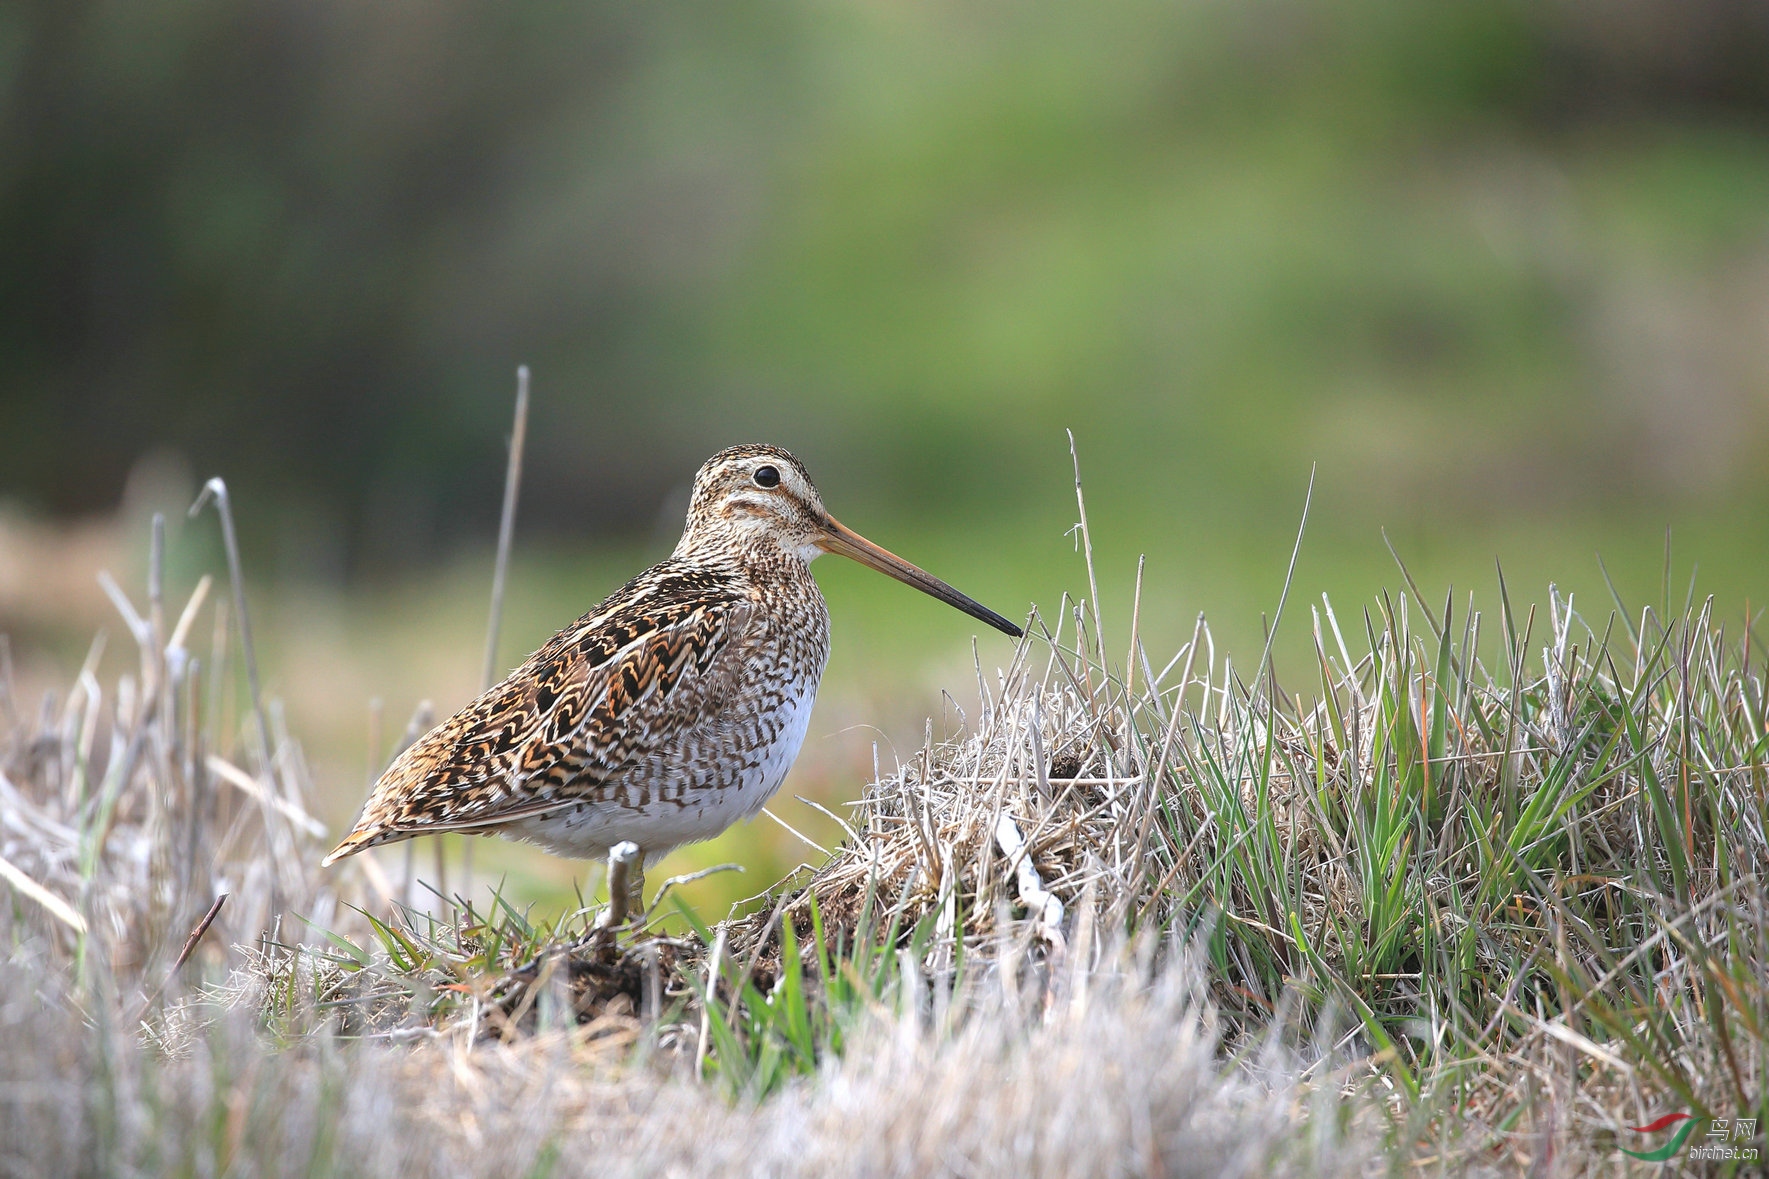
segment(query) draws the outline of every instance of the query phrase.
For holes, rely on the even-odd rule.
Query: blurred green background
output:
[[[348,821],[371,763],[369,699],[384,700],[383,745],[421,696],[451,710],[475,691],[515,365],[533,367],[535,405],[503,662],[512,662],[672,544],[694,467],[721,445],[765,439],[799,452],[842,519],[1010,615],[1084,591],[1065,427],[1078,437],[1108,629],[1126,643],[1136,556],[1148,554],[1141,629],[1159,664],[1208,612],[1220,646],[1250,668],[1279,592],[1311,467],[1319,467],[1296,593],[1352,613],[1398,579],[1383,528],[1429,595],[1474,589],[1490,609],[1500,560],[1520,605],[1561,584],[1600,622],[1611,606],[1595,560],[1600,552],[1631,608],[1666,597],[1666,530],[1676,603],[1691,582],[1742,621],[1769,567],[1769,6],[1737,0],[1554,0],[1442,5],[1381,0],[1062,4],[252,4],[16,0],[0,8],[0,612],[26,679],[65,681],[103,611],[91,567],[138,562],[146,510],[180,510],[203,477],[229,478],[264,619],[265,673],[313,757],[328,819]],[[837,647],[807,750],[776,811],[821,842],[836,828],[790,795],[850,799],[873,762],[918,748],[927,715],[947,730],[974,695],[967,620],[859,569],[822,563]],[[709,902],[756,891],[810,851],[764,819],[670,865],[746,859],[748,878],[705,885]],[[481,856],[543,896],[578,868],[487,842]],[[216,558],[212,524],[174,522],[173,563],[184,586]],[[1308,629],[1291,618],[1278,649],[1293,658]],[[1006,660],[1005,641],[982,636],[984,662]]]

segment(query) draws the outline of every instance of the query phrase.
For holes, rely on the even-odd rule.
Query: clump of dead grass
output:
[[[1394,1144],[1433,1158],[1607,1171],[1621,1146],[1650,1144],[1628,1130],[1672,1109],[1762,1125],[1769,1054],[1769,952],[1763,875],[1769,863],[1764,653],[1752,634],[1728,635],[1710,601],[1665,618],[1662,608],[1616,609],[1599,632],[1551,588],[1545,624],[1513,615],[1501,581],[1498,644],[1483,645],[1481,613],[1430,612],[1406,595],[1376,603],[1355,655],[1327,601],[1314,611],[1317,671],[1303,691],[1282,683],[1263,659],[1249,683],[1215,655],[1206,624],[1160,673],[1133,644],[1128,662],[1112,662],[1086,608],[1065,609],[1069,638],[1049,630],[989,682],[979,666],[980,717],[961,739],[934,744],[867,786],[838,854],[731,934],[740,955],[775,963],[785,916],[802,942],[812,914],[830,926],[879,897],[902,928],[933,928],[925,960],[937,969],[995,954],[1051,1002],[1055,963],[1096,970],[1104,947],[1156,931],[1193,939],[1208,959],[1211,994],[1230,1045],[1250,1043],[1280,1027],[1305,1040],[1348,1020],[1335,1049],[1368,1062],[1364,1089],[1390,1108]]]
[[[337,897],[319,886],[314,855],[325,829],[306,810],[312,784],[299,744],[290,736],[279,707],[258,697],[255,678],[241,718],[233,680],[240,659],[252,660],[248,630],[227,602],[211,602],[213,581],[205,575],[182,604],[165,601],[163,524],[156,518],[151,536],[145,601],[133,598],[106,575],[100,578],[135,649],[135,667],[106,686],[96,673],[108,639],[101,631],[69,692],[47,696],[33,713],[5,689],[0,728],[0,855],[14,900],[0,916],[10,944],[28,947],[43,968],[80,981],[92,967],[137,1006],[137,1016],[178,991],[182,969],[194,954],[218,963],[235,944],[265,948],[291,912],[330,918]]]

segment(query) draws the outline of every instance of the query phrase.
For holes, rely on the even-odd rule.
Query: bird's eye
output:
[[[756,485],[763,488],[775,488],[780,482],[780,473],[774,466],[765,465],[756,469],[753,475],[753,480]]]

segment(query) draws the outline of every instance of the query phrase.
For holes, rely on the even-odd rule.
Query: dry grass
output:
[[[782,905],[804,935],[813,903],[833,926],[869,891],[894,898],[904,927],[932,922],[928,963],[1002,946],[1089,975],[1129,936],[1180,933],[1208,959],[1211,1000],[1230,1046],[1257,1043],[1281,1027],[1294,1043],[1333,1042],[1333,1061],[1364,1060],[1360,1091],[1389,1109],[1391,1147],[1420,1161],[1565,1174],[1612,1172],[1621,1145],[1646,1150],[1663,1143],[1625,1130],[1670,1110],[1763,1123],[1769,1041],[1769,938],[1765,932],[1766,727],[1760,650],[1750,636],[1729,640],[1707,603],[1664,624],[1652,608],[1596,634],[1555,595],[1539,665],[1529,667],[1530,627],[1502,612],[1501,674],[1490,676],[1478,655],[1481,617],[1430,616],[1402,596],[1365,619],[1366,653],[1352,659],[1328,605],[1315,614],[1319,674],[1311,703],[1264,675],[1251,688],[1211,655],[1207,627],[1158,675],[1138,653],[1136,682],[1112,673],[1079,608],[1070,613],[1072,640],[1036,645],[980,691],[985,704],[972,735],[917,756],[868,787],[847,846]],[[733,944],[769,963],[777,954],[772,912],[739,925]]]
[[[765,1175],[1150,1174],[1355,1173],[1368,1154],[1339,1142],[1328,1110],[1325,1140],[1290,1141],[1302,1093],[1219,1063],[1191,970],[1172,968],[1156,979],[1101,979],[1092,997],[1032,1021],[1013,1011],[980,1007],[957,1034],[881,1017],[852,1042],[843,1060],[753,1106],[667,1070],[621,1061],[619,1049],[563,1032],[470,1048],[459,1036],[406,1048],[312,1034],[296,1044],[273,1048],[243,1008],[226,1015],[185,1053],[169,1057],[135,1046],[113,1028],[100,1035],[62,1012],[43,1013],[12,976],[0,1013],[10,1045],[8,1089],[29,1080],[29,1100],[10,1099],[0,1120],[0,1168],[8,1173],[371,1174],[435,1175],[737,1173]]]
[[[117,602],[141,651],[140,670],[106,689],[88,671],[39,713],[0,698],[0,852],[10,867],[0,991],[0,1172],[341,1173],[1169,1174],[1356,1173],[1385,1167],[1604,1175],[1655,1140],[1625,1130],[1675,1108],[1704,1117],[1762,1118],[1769,1039],[1764,659],[1752,635],[1727,636],[1709,606],[1618,612],[1599,634],[1558,597],[1545,621],[1513,618],[1501,592],[1498,625],[1420,608],[1417,593],[1379,602],[1351,643],[1325,603],[1314,617],[1319,666],[1305,697],[1261,660],[1245,678],[1215,652],[1206,626],[1160,671],[1130,634],[1114,659],[1092,608],[1065,604],[998,672],[977,667],[981,710],[962,734],[876,776],[848,820],[849,836],[826,864],[782,885],[756,915],[683,936],[594,933],[592,908],[543,925],[499,903],[488,913],[456,901],[437,918],[393,904],[354,872],[320,879],[301,757],[270,707],[229,714],[240,648],[232,611],[199,599],[174,611],[150,588],[145,609]],[[221,892],[229,897],[193,952],[187,938]]]

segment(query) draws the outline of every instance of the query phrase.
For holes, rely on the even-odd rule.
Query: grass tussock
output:
[[[206,587],[172,617],[151,586],[145,612],[114,595],[140,650],[140,669],[101,689],[89,660],[73,691],[34,710],[0,703],[0,852],[9,867],[0,998],[0,1171],[17,1172],[650,1174],[669,1167],[769,1173],[1358,1174],[1387,1165],[1453,1172],[1612,1173],[1648,1140],[1628,1130],[1670,1111],[1763,1123],[1769,1030],[1764,652],[1751,633],[1728,633],[1710,604],[1607,611],[1598,626],[1552,591],[1545,617],[1513,612],[1501,581],[1496,613],[1423,607],[1417,590],[1378,601],[1348,628],[1324,600],[1312,613],[1316,666],[1279,676],[1265,656],[1243,670],[1215,650],[1207,625],[1160,666],[1131,635],[1109,644],[1093,607],[1066,603],[999,670],[977,666],[980,711],[964,728],[869,782],[830,861],[779,886],[754,913],[711,928],[685,910],[686,933],[600,928],[595,905],[543,923],[503,901],[450,900],[431,913],[393,903],[356,870],[322,879],[301,758],[272,707],[231,712],[241,611],[215,609],[204,659],[191,653]]]
[[[1552,592],[1548,619],[1515,619],[1502,596],[1495,668],[1481,656],[1483,616],[1424,611],[1406,596],[1381,601],[1363,619],[1356,654],[1326,601],[1314,613],[1318,673],[1304,687],[1256,670],[1251,685],[1212,652],[1205,624],[1162,673],[1135,651],[1135,678],[1112,669],[1077,608],[1068,635],[1033,647],[981,689],[983,711],[971,735],[924,751],[868,787],[843,850],[781,906],[788,915],[847,910],[863,892],[895,896],[902,924],[933,923],[927,959],[947,962],[992,946],[1088,972],[1127,937],[1179,937],[1207,959],[1211,998],[1230,1045],[1256,1042],[1278,1026],[1362,1060],[1393,1120],[1393,1141],[1432,1156],[1522,1164],[1580,1148],[1599,1172],[1617,1163],[1613,1144],[1639,1145],[1622,1131],[1676,1107],[1706,1118],[1762,1118],[1769,1022],[1769,937],[1765,936],[1766,721],[1760,648],[1749,635],[1728,637],[1706,603],[1666,622],[1658,609],[1611,616],[1600,634]],[[769,941],[771,914],[740,925],[739,945]]]

